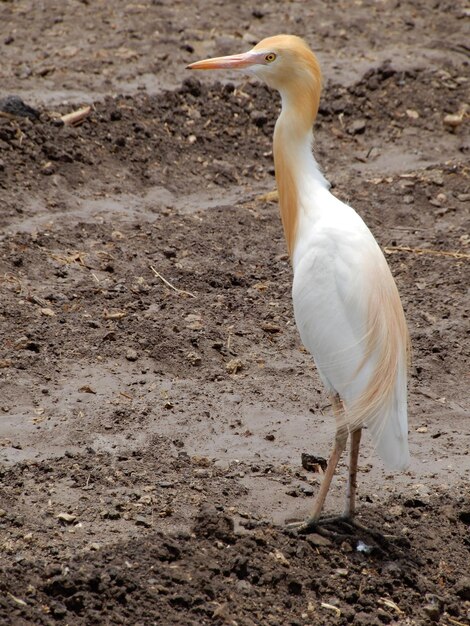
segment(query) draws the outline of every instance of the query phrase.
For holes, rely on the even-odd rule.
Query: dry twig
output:
[[[183,290],[179,289],[173,285],[168,281],[152,266],[150,266],[150,268],[158,278],[160,278],[164,284],[176,292],[182,294],[187,295],[193,298],[197,297],[193,293]]]
[[[380,598],[378,602],[379,604],[395,610],[397,613],[401,614],[405,613],[400,608],[395,602],[388,598]]]
[[[420,255],[423,254],[427,254],[439,256],[448,256],[457,259],[470,259],[470,254],[461,252],[453,251],[444,251],[432,249],[414,248],[407,246],[395,246],[391,247],[385,247],[384,250],[387,254],[394,254],[398,252],[407,252],[416,254]]]
[[[341,615],[341,609],[338,607],[329,603],[321,602],[321,607],[330,610],[334,611],[338,617]]]
[[[86,106],[67,114],[62,115],[60,118],[65,125],[70,125],[74,126],[78,125],[83,122],[86,117],[90,114],[91,110],[91,106]]]
[[[445,619],[449,621],[452,625],[459,626],[465,626],[464,622],[458,621],[454,619],[447,615]]]

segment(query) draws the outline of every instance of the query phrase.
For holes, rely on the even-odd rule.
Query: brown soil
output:
[[[174,1],[41,3],[21,0],[0,5],[1,97],[17,94],[41,113],[39,120],[0,118],[0,286],[1,292],[0,363],[0,623],[7,624],[343,625],[467,624],[470,617],[470,495],[468,362],[469,208],[468,123],[450,127],[444,117],[461,113],[469,95],[465,12],[459,3],[416,1],[264,2],[260,5]],[[317,51],[327,77],[316,132],[316,154],[337,195],[358,209],[384,248],[403,297],[414,349],[409,398],[412,465],[405,474],[386,474],[366,439],[361,456],[359,515],[363,530],[335,523],[308,537],[297,537],[283,525],[307,515],[322,476],[301,466],[301,453],[327,457],[332,438],[331,410],[314,367],[296,333],[290,298],[291,276],[276,205],[266,194],[274,188],[271,137],[279,105],[277,95],[241,76],[189,75],[184,65],[201,57],[247,49],[254,41],[281,30],[304,35]],[[327,502],[328,513],[341,510],[347,471],[342,463]],[[62,126],[57,116],[92,102],[93,112],[79,127]]]

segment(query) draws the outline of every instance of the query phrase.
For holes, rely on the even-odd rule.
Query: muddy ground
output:
[[[155,1],[40,2],[20,0],[0,5],[1,97],[16,94],[41,112],[39,120],[0,118],[0,287],[1,291],[0,362],[0,623],[13,625],[168,624],[296,625],[467,624],[470,617],[469,374],[469,216],[468,63],[468,13],[458,1],[344,1],[235,3]],[[291,273],[275,201],[271,137],[279,105],[277,95],[241,75],[188,75],[184,65],[199,58],[248,49],[257,39],[283,31],[304,35],[317,51],[325,73],[325,87],[316,128],[316,155],[338,196],[351,203],[364,218],[385,250],[402,295],[414,348],[409,394],[411,465],[405,474],[386,474],[365,436],[360,462],[359,520],[370,530],[354,530],[339,523],[307,537],[294,536],[283,524],[306,516],[321,479],[321,467],[303,468],[302,452],[327,458],[333,435],[331,409],[312,362],[296,333],[290,298]],[[327,504],[327,513],[342,510],[347,464],[340,464]],[[92,103],[92,114],[78,127],[62,126],[57,116]]]

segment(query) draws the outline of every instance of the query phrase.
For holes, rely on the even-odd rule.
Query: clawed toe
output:
[[[330,516],[328,517],[323,517],[318,519],[314,517],[307,518],[306,520],[288,523],[286,526],[287,530],[295,530],[304,534],[312,532],[318,532],[322,527],[341,522],[346,523],[350,522],[350,518],[343,516]]]
[[[309,523],[309,520],[301,522],[293,522],[286,525],[286,529],[291,531],[295,531],[300,534],[306,534],[315,530],[315,524]]]
[[[302,534],[304,535],[313,533],[322,534],[330,534],[321,527],[322,521],[315,518],[309,518],[303,521],[288,523],[285,528],[290,531],[294,531],[298,534]]]
[[[288,523],[284,528],[288,531],[303,535],[314,533],[327,537],[335,541],[339,541],[356,536],[358,532],[362,535],[368,535],[374,539],[379,545],[383,545],[387,540],[386,536],[378,531],[368,528],[349,515],[335,516],[318,518],[308,518],[307,520]]]

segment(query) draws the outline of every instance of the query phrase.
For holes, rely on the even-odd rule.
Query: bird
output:
[[[358,462],[362,430],[366,429],[386,468],[397,471],[405,470],[409,464],[407,401],[407,382],[410,357],[409,332],[397,286],[384,255],[370,230],[356,211],[334,195],[315,158],[313,148],[313,126],[318,113],[323,75],[317,57],[304,39],[291,34],[281,34],[263,39],[247,52],[197,61],[187,66],[190,70],[242,70],[250,72],[280,94],[281,110],[274,129],[273,154],[281,220],[293,271],[292,293],[294,316],[301,340],[313,357],[317,370],[330,398],[336,424],[334,443],[323,479],[309,517],[295,526],[302,531],[309,531],[319,526],[324,505],[338,462],[351,438],[345,508],[340,518],[355,522]]]

